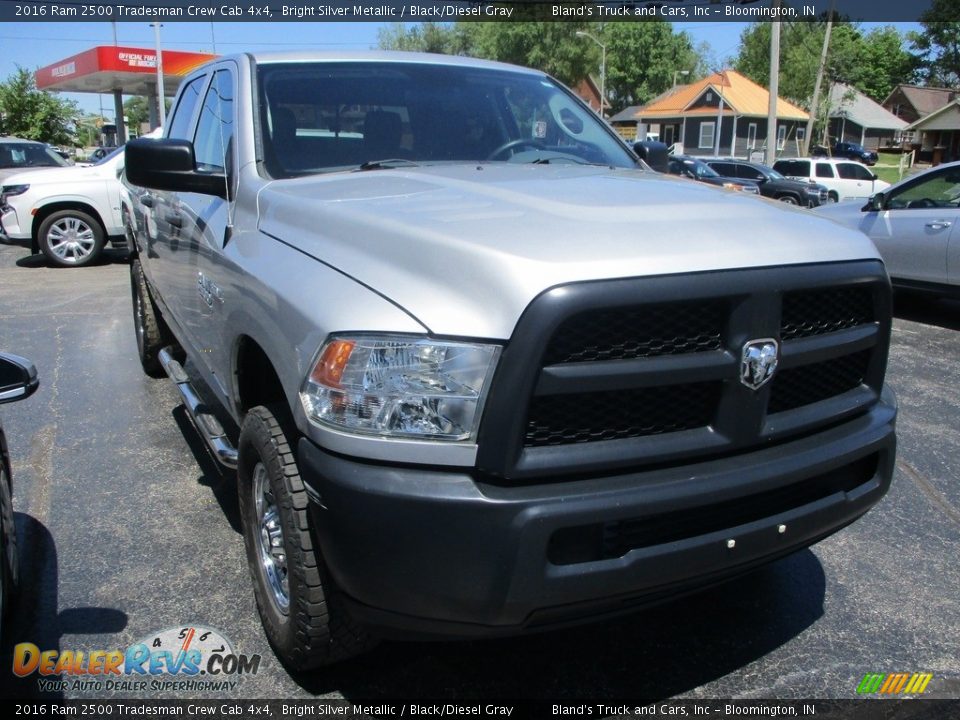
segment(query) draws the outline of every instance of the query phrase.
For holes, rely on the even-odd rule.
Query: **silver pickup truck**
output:
[[[128,215],[133,303],[140,359],[147,373],[169,375],[216,458],[236,471],[247,555],[263,626],[278,655],[290,668],[310,668],[361,652],[377,637],[468,637],[515,634],[618,613],[727,578],[817,542],[861,516],[887,492],[894,464],[896,400],[883,385],[892,319],[888,277],[874,247],[863,235],[777,203],[654,173],[576,96],[543,72],[462,58],[407,54],[340,53],[227,56],[194,72],[182,84],[163,138],[130,142],[125,166],[133,203]]]

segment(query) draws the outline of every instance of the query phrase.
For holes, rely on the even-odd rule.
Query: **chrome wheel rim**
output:
[[[96,243],[95,235],[92,227],[82,220],[76,217],[65,217],[53,223],[47,232],[47,244],[52,253],[62,262],[75,264],[83,261],[91,255]]]
[[[134,273],[133,278],[134,287],[133,290],[133,304],[135,319],[135,329],[137,337],[138,348],[142,353],[144,346],[144,337],[146,320],[141,293],[141,289],[138,277]],[[130,271],[135,272],[132,267]]]
[[[287,563],[283,533],[278,510],[270,485],[267,471],[263,463],[258,462],[253,471],[253,489],[257,524],[255,530],[258,554],[271,601],[281,613],[287,614],[289,607],[289,589]]]

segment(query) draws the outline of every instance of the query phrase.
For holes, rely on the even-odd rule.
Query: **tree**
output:
[[[854,24],[836,19],[832,32],[825,75],[824,93],[833,81],[851,85],[878,102],[885,98],[896,85],[913,80],[915,61],[904,47],[904,38],[895,28],[888,26],[874,29],[864,35]],[[780,95],[804,107],[810,107],[825,31],[825,22],[786,22],[782,24],[780,69]],[[734,64],[738,70],[765,87],[769,81],[769,61],[770,23],[753,23],[741,35],[741,48]]]
[[[586,31],[606,46],[606,88],[608,105],[615,110],[633,104],[645,102],[671,86],[674,70],[688,70],[694,75],[702,74],[704,67],[701,51],[695,50],[687,33],[674,33],[671,23],[660,21],[629,23],[531,22],[504,23],[460,22],[450,25],[427,23],[409,27],[399,23],[381,29],[378,42],[381,49],[424,51],[471,56],[511,63],[544,71],[570,86],[575,86],[589,74],[599,79],[601,66],[601,48],[589,38],[578,36],[577,32]]]
[[[956,87],[960,86],[960,20],[958,20],[956,0],[932,0],[930,8],[919,16],[920,23],[924,29],[922,33],[910,32],[909,39],[915,54],[920,76],[929,85]]]
[[[466,34],[461,26],[426,22],[408,28],[404,23],[393,23],[378,30],[378,45],[380,49],[387,50],[426,52],[457,55],[468,54],[469,49]]]
[[[16,72],[0,85],[0,133],[58,145],[66,145],[72,142],[71,126],[74,118],[79,112],[75,103],[61,99],[56,94],[37,90],[33,74],[18,65]]]
[[[598,48],[587,38],[577,37],[576,32],[587,28],[586,23],[574,22],[522,22],[500,23],[468,22],[457,24],[462,26],[472,55],[538,69],[548,73],[567,85],[576,85],[599,66]]]
[[[905,38],[892,25],[872,29],[863,37],[857,65],[857,71],[854,75],[852,84],[865,94],[878,102],[882,102],[898,84],[911,82],[915,79],[916,67],[916,60],[904,47]]]
[[[128,99],[123,105],[124,113],[127,119],[127,124],[135,133],[139,133],[142,125],[149,122],[149,108],[147,98],[142,96],[135,96]]]
[[[826,24],[811,22],[783,22],[781,32],[779,92],[781,96],[805,107],[809,107],[818,70]],[[742,32],[740,52],[734,62],[734,68],[764,87],[769,84],[769,55],[771,31],[771,22],[752,23]],[[855,47],[859,33],[848,23],[837,22],[833,26],[827,70],[827,77],[832,80],[849,81],[846,77],[840,78],[837,74],[846,74],[850,68],[856,53]]]
[[[704,73],[705,69],[701,54],[695,50],[689,37],[685,32],[674,33],[670,23],[662,21],[610,23],[603,28],[600,38],[607,46],[606,90],[611,107],[617,110],[633,105],[643,104],[672,87],[675,71],[689,71],[685,77],[690,80]]]

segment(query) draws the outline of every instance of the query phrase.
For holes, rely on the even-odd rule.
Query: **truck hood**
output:
[[[33,185],[59,183],[71,183],[89,180],[106,179],[112,176],[115,177],[115,167],[111,166],[82,166],[54,167],[25,171],[18,171],[2,179],[3,184],[7,185],[22,184]]]
[[[350,276],[403,307],[434,334],[508,339],[521,313],[536,296],[552,286],[572,282],[790,264],[855,260],[879,257],[869,238],[799,210],[701,183],[642,171],[567,165],[521,165],[492,163],[446,165],[333,174],[270,182],[259,192],[259,229]]]

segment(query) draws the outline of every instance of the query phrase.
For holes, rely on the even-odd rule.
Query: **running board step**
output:
[[[173,356],[169,347],[159,351],[159,359],[168,377],[173,381],[179,392],[183,403],[194,425],[205,441],[217,461],[228,468],[236,469],[239,455],[228,438],[221,424],[207,408],[191,384],[188,376],[182,366]]]

